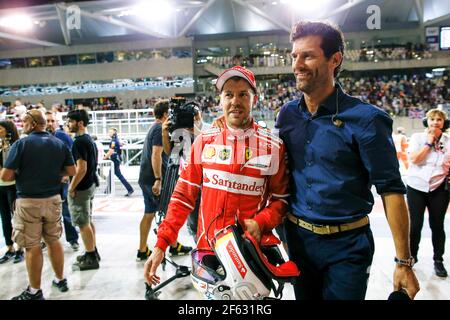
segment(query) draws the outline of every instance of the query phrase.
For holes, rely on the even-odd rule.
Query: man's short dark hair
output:
[[[161,119],[164,115],[164,114],[168,112],[169,108],[169,100],[161,100],[156,103],[154,107],[154,114],[156,119]]]
[[[77,121],[77,122],[82,121],[84,126],[85,126],[86,128],[89,123],[89,117],[88,112],[84,109],[75,109],[77,110],[72,110],[68,112],[67,117],[69,119]]]
[[[309,36],[320,36],[322,40],[321,43],[321,48],[323,51],[326,58],[329,59],[333,54],[337,52],[341,52],[343,57],[345,48],[344,37],[342,32],[339,27],[328,22],[320,22],[304,21],[300,21],[293,26],[290,37],[291,43],[301,38]],[[343,58],[340,64],[335,68],[334,73],[334,77],[338,77],[342,63]]]

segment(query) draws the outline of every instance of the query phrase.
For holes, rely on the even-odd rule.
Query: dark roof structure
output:
[[[270,32],[278,31],[288,33],[293,22],[303,19],[327,19],[341,26],[344,32],[361,31],[368,30],[366,26],[367,19],[379,9],[382,30],[402,28],[416,28],[420,26],[435,26],[450,23],[450,0],[285,0],[103,0],[93,1],[56,2],[39,5],[27,5],[27,1],[1,1],[0,6],[0,50],[11,50],[24,48],[54,46],[63,46],[131,40],[174,38],[187,36],[202,37],[221,34]],[[18,27],[8,27],[4,19],[18,14],[23,14],[30,18]],[[28,22],[30,26],[29,31],[20,31]]]

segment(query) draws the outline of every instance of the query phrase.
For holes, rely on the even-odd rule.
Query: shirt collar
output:
[[[42,134],[46,134],[50,135],[51,134],[46,131],[34,131],[29,134],[30,135],[35,135],[35,134],[37,135]]]
[[[335,89],[332,94],[325,99],[320,105],[318,109],[316,114],[332,114],[336,113],[336,93],[338,96],[338,104],[340,105],[345,97],[345,93],[344,93],[340,84],[336,82],[335,85]],[[308,111],[304,97],[303,93],[300,99],[299,104],[299,108],[304,112],[308,112]]]

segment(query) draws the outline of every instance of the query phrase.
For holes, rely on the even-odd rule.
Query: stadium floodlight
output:
[[[316,0],[312,1],[302,0],[287,0],[280,2],[283,4],[288,4],[298,13],[307,18],[314,18],[320,16],[326,10],[328,6],[331,2],[331,0]]]
[[[32,29],[33,25],[33,23],[32,19],[28,16],[24,14],[14,14],[9,16],[3,17],[0,18],[0,26],[10,29],[12,29],[15,31],[23,32]]]
[[[138,16],[139,18],[143,18],[154,21],[159,20],[157,21],[165,20],[171,17],[173,12],[175,9],[171,2],[166,0],[148,0],[139,3],[132,7],[121,12],[118,16],[130,16],[128,15]]]

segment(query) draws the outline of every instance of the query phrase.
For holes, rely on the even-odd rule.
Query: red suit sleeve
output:
[[[176,241],[178,236],[179,231],[187,219],[188,215],[195,207],[195,203],[199,192],[201,188],[202,178],[201,153],[202,151],[202,135],[199,135],[192,146],[190,152],[189,160],[185,163],[185,167],[181,169],[181,173],[170,200],[165,218],[158,229],[156,246],[164,251],[168,248],[167,247]]]

